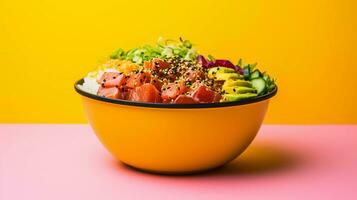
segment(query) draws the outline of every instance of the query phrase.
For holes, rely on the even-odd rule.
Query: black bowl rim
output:
[[[208,108],[212,108],[227,107],[243,105],[255,103],[263,101],[271,98],[276,95],[278,90],[277,85],[274,90],[269,93],[265,94],[264,95],[238,101],[228,102],[209,103],[187,104],[174,104],[156,103],[152,103],[132,101],[117,99],[113,99],[100,96],[89,93],[82,90],[78,87],[78,85],[82,85],[84,81],[84,79],[79,79],[81,80],[76,81],[74,85],[76,92],[88,98],[101,101],[111,103],[124,105],[140,107],[159,108],[182,109]]]

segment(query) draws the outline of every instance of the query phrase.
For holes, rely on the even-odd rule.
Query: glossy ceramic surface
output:
[[[238,104],[207,104],[197,105],[179,105],[179,107],[167,107],[163,104],[149,104],[136,102],[131,105],[129,101],[112,100],[88,94],[75,88],[83,97],[84,108],[87,118],[95,133],[106,148],[119,160],[138,169],[159,173],[172,174],[181,174],[192,173],[212,169],[223,165],[234,159],[244,151],[255,137],[261,126],[271,97],[275,95],[276,90],[271,94],[244,102],[232,102]]]

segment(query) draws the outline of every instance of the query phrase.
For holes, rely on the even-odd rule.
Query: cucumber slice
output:
[[[257,90],[258,94],[263,94],[261,93],[265,92],[266,87],[266,83],[263,78],[255,78],[257,79],[253,79],[251,82],[254,88]]]
[[[254,70],[250,76],[250,79],[254,79],[259,78],[261,74],[259,70]]]

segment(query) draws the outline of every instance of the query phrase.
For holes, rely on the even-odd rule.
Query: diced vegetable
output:
[[[254,70],[250,76],[250,79],[255,79],[260,77],[261,75],[260,71],[258,70]]]
[[[258,94],[263,94],[261,93],[265,92],[266,86],[266,84],[263,78],[258,78],[254,79],[251,81],[254,88],[256,89]]]

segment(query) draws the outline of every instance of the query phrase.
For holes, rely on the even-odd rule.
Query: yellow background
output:
[[[117,47],[129,48],[146,43],[154,43],[159,35],[168,38],[177,38],[181,36],[194,42],[199,51],[221,58],[229,57],[235,62],[240,57],[249,62],[258,62],[260,66],[278,79],[279,94],[271,103],[266,123],[318,124],[323,123],[357,123],[357,72],[356,59],[357,8],[355,0],[298,0],[286,1],[272,0],[260,1],[256,0],[242,1],[225,0],[215,1],[191,1],[187,0],[175,1],[136,1],[104,0],[100,1],[38,0],[26,1],[0,0],[0,123],[70,123],[85,122],[80,99],[73,89],[73,83],[102,61]]]

